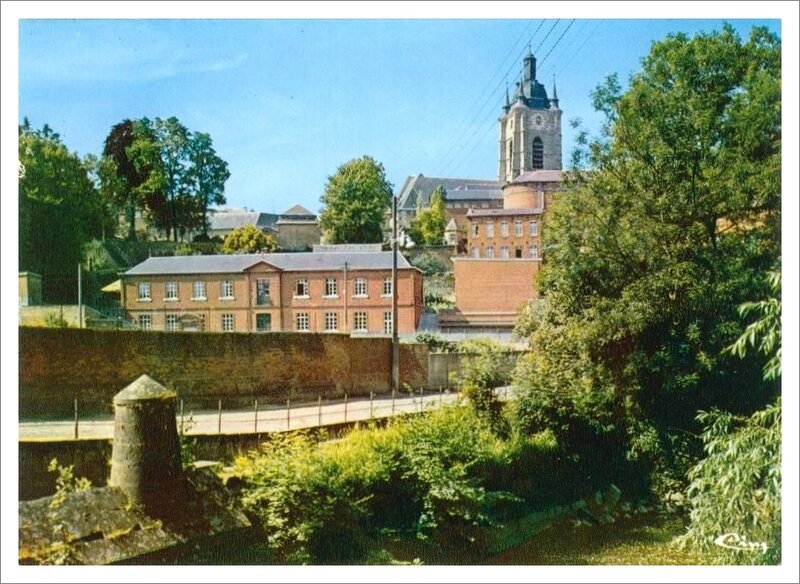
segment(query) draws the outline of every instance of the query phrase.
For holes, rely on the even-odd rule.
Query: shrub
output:
[[[63,313],[49,312],[44,315],[44,324],[46,327],[57,328],[68,328],[69,324],[67,320],[63,317]]]
[[[776,403],[747,418],[716,410],[699,414],[698,420],[705,425],[703,439],[707,456],[690,471],[688,496],[691,507],[691,525],[686,535],[681,538],[681,544],[696,546],[705,551],[713,551],[721,563],[752,564],[781,564],[781,402],[779,397]],[[726,541],[717,539],[730,533]]]
[[[447,353],[456,352],[457,348],[456,343],[447,340],[433,333],[418,333],[415,338],[416,342],[425,344],[430,352],[436,352]]]
[[[421,254],[412,260],[411,264],[422,271],[424,275],[440,274],[450,272],[451,270],[449,266],[442,260],[434,254],[426,252]]]

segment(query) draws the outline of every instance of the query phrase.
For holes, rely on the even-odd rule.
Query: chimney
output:
[[[143,375],[114,397],[115,426],[109,486],[116,487],[125,492],[131,502],[142,505],[151,516],[166,519],[179,519],[181,509],[186,499],[176,419],[176,393],[167,389],[147,375]]]

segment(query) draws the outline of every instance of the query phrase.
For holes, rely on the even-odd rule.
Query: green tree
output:
[[[210,205],[221,205],[227,203],[224,193],[225,183],[230,176],[227,163],[219,157],[213,147],[210,134],[197,132],[191,137],[189,145],[189,155],[192,165],[189,171],[189,180],[193,183],[194,194],[199,210],[199,223],[206,238],[208,229],[208,210]]]
[[[264,233],[253,225],[246,225],[233,230],[230,234],[225,237],[222,247],[224,253],[229,254],[254,253],[262,252],[267,253],[277,251],[277,243],[272,235]]]
[[[53,302],[74,302],[76,298],[77,265],[82,261],[82,245],[103,234],[103,227],[108,224],[98,193],[83,161],[63,144],[58,134],[45,125],[42,130],[33,130],[27,120],[19,127],[18,150],[20,167],[19,186],[19,270],[39,272],[43,277],[43,291],[47,300]]]
[[[443,242],[445,228],[447,223],[445,206],[446,196],[446,191],[441,185],[435,189],[431,195],[429,203],[426,207],[418,209],[415,217],[412,221],[409,227],[409,233],[415,243],[422,245],[441,245]]]
[[[321,201],[324,207],[320,215],[320,224],[325,233],[326,241],[330,243],[377,243],[383,240],[382,225],[392,200],[392,185],[386,178],[383,165],[369,156],[350,161],[340,166],[335,174],[329,177]]]
[[[745,413],[764,405],[776,392],[776,385],[760,378],[763,357],[752,355],[740,362],[721,352],[736,337],[739,304],[763,292],[768,286],[767,272],[780,255],[781,56],[780,41],[764,29],[756,28],[744,43],[728,25],[722,31],[688,38],[681,33],[654,44],[624,95],[614,77],[593,94],[596,109],[607,115],[602,135],[586,142],[585,158],[593,173],[576,172],[572,192],[556,201],[543,234],[548,263],[539,281],[548,301],[534,323],[528,323],[537,353],[526,361],[525,379],[531,411],[537,409],[535,393],[549,391],[555,403],[566,399],[598,420],[610,415],[605,428],[629,434],[631,448],[644,443],[634,439],[646,424],[660,441],[646,452],[628,452],[630,458],[657,458],[693,423],[698,409],[716,406]],[[587,395],[605,396],[603,400],[586,400]]]

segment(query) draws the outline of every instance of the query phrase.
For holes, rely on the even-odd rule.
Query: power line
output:
[[[461,157],[456,165],[452,170],[454,174],[472,154],[481,142],[480,140],[474,142],[473,146],[466,155]],[[574,22],[574,18],[551,47],[545,58],[550,55],[562,40],[567,30],[571,27]],[[550,35],[560,20],[557,20],[537,47],[537,51],[543,45],[545,41]],[[485,118],[472,134],[471,139],[480,131],[481,127],[487,122],[489,118]],[[492,128],[486,125],[487,131],[480,137],[482,138],[486,136]]]
[[[461,147],[461,149],[448,159],[446,163],[442,165],[442,168],[448,170],[451,165],[458,159],[457,154],[466,147],[475,136],[480,129],[481,125],[487,121],[484,119]],[[505,73],[504,77],[507,77],[513,68],[518,65],[519,58],[524,54],[525,47],[521,50],[514,61]],[[532,42],[535,36],[541,28],[545,21],[542,22],[531,37],[530,42]],[[480,113],[479,111],[473,118],[473,123]],[[502,86],[502,80],[501,84],[496,87],[495,92]],[[491,118],[494,114],[490,109],[489,116]],[[446,176],[446,173],[442,172],[442,176]],[[491,95],[487,101],[487,102],[491,100]],[[549,31],[545,38],[546,39],[549,35]],[[556,24],[560,21],[557,19]],[[553,28],[551,27],[551,32]]]
[[[485,105],[484,103],[479,109],[477,113],[473,114],[468,114],[461,123],[462,127],[462,131],[442,158],[443,159],[447,158],[451,154],[453,149],[457,146],[459,141],[463,136],[466,131],[466,124],[471,116],[477,116],[482,110]],[[501,65],[497,70],[499,72],[505,65],[508,59],[513,53],[517,44],[522,39],[533,24],[534,21],[530,21],[528,24],[512,45],[511,50],[508,52]],[[489,89],[494,81],[494,77],[493,76],[480,93],[482,95]],[[489,98],[491,98],[492,92],[490,89]]]
[[[474,114],[467,115],[465,119],[461,122],[462,129],[447,151],[439,160],[443,161],[440,166],[444,168],[450,164],[455,150],[459,146],[460,142],[470,127],[470,117],[473,120],[479,116],[495,94],[498,88],[496,87],[488,92],[486,99]],[[516,46],[533,24],[534,20],[530,22],[513,44],[511,49],[503,60],[502,65],[496,70],[499,72],[514,53]],[[513,67],[515,62],[513,59],[511,65],[505,75],[501,75],[498,87],[501,87],[503,79]],[[531,40],[536,35],[543,24],[543,20],[531,36]],[[494,80],[494,75],[485,88],[490,88]],[[438,162],[431,166],[439,166]],[[481,94],[485,93],[482,90]]]

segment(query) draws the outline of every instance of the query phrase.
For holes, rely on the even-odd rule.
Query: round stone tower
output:
[[[146,375],[144,374],[114,397],[115,427],[109,486],[121,488],[132,502],[141,505],[154,517],[176,517],[185,499],[185,490],[176,420],[176,394]]]

